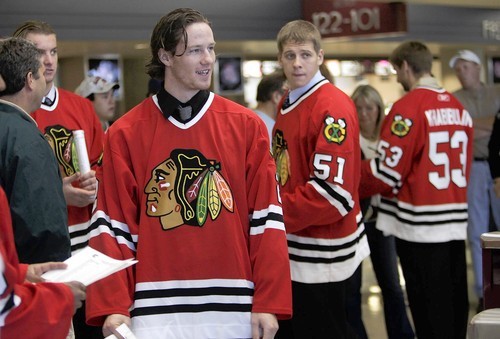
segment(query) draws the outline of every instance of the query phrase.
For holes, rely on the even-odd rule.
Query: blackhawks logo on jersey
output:
[[[275,159],[277,170],[277,178],[279,183],[284,186],[291,175],[290,164],[290,159],[289,154],[287,148],[287,143],[283,136],[283,132],[277,129],[273,138],[273,158]]]
[[[345,120],[339,118],[336,122],[332,116],[327,116],[325,119],[325,127],[323,133],[327,141],[331,143],[331,142],[336,143],[340,145],[345,140],[347,131],[347,126]]]
[[[399,137],[403,137],[407,135],[410,131],[410,129],[412,125],[412,120],[407,118],[403,118],[401,115],[397,114],[394,118],[393,122],[391,124],[391,132],[395,135]]]
[[[185,150],[177,149],[171,152],[170,157],[153,168],[150,178],[144,190],[146,197],[146,214],[151,217],[158,217],[163,230],[171,229],[185,224],[202,227],[209,216],[213,221],[220,215],[223,206],[228,212],[233,212],[234,206],[233,196],[230,187],[220,172],[222,166],[214,160],[208,160],[199,152],[195,150]]]
[[[79,171],[78,159],[72,131],[60,125],[56,125],[52,126],[47,126],[45,130],[44,136],[53,150],[60,168],[63,176],[70,176]]]

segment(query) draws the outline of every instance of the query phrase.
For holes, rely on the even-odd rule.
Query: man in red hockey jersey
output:
[[[103,131],[99,120],[90,101],[71,92],[55,86],[54,82],[58,67],[57,40],[55,32],[49,24],[39,21],[27,21],[20,25],[13,34],[31,41],[44,52],[43,61],[45,68],[44,74],[47,86],[40,108],[30,114],[37,123],[38,127],[54,151],[59,167],[63,182],[63,190],[68,212],[68,227],[71,240],[71,252],[74,253],[88,245],[90,219],[92,206],[95,200],[97,184],[94,169],[102,154],[103,142]],[[92,169],[86,173],[80,173],[77,155],[75,151],[73,131],[83,129],[89,159]],[[83,308],[76,313],[74,324],[77,339],[81,337],[86,339],[97,338],[101,336],[100,329],[88,328],[84,322]]]
[[[431,73],[433,57],[426,45],[416,41],[409,41],[398,46],[389,58],[397,73],[397,80],[408,93],[395,103],[383,123],[378,148],[379,157],[362,163],[361,197],[382,193],[376,227],[385,233],[395,235],[397,250],[405,278],[408,297],[416,331],[418,338],[465,338],[468,318],[468,305],[465,248],[466,231],[468,214],[466,192],[472,157],[472,145],[473,139],[472,118],[456,98],[440,86]]]
[[[0,187],[0,319],[0,338],[47,338],[62,339],[66,338],[70,329],[71,319],[75,310],[81,306],[85,296],[85,287],[81,282],[56,283],[38,282],[34,284],[25,280],[30,269],[26,264],[19,264],[15,246],[8,201],[4,192]],[[43,272],[53,269],[60,269],[66,266],[62,263],[44,263],[40,264],[34,264],[39,272]]]
[[[284,212],[291,266],[293,297],[293,318],[280,323],[279,338],[355,338],[354,333],[347,322],[345,302],[346,281],[357,268],[362,260],[370,254],[360,209],[358,195],[360,164],[359,128],[355,106],[350,98],[327,80],[319,70],[324,58],[319,30],[312,24],[302,20],[296,20],[285,25],[278,34],[278,59],[283,68],[290,91],[282,101],[283,105],[278,112],[273,132],[273,154],[276,161]]]
[[[133,269],[123,270],[88,287],[87,318],[89,323],[103,326],[104,335],[117,334],[116,327],[123,323],[130,325],[137,338],[273,338],[278,326],[277,320],[291,317],[291,299],[290,272],[282,210],[275,177],[275,164],[270,154],[267,130],[261,119],[250,110],[209,91],[215,60],[213,32],[207,19],[195,10],[183,8],[171,12],[160,19],[151,36],[152,57],[146,68],[151,77],[165,80],[158,93],[146,99],[111,125],[106,135],[102,166],[98,170],[99,189],[96,210],[92,219],[91,246],[115,258],[137,258],[138,262]]]

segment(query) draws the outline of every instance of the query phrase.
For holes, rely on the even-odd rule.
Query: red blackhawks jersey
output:
[[[16,338],[65,339],[68,334],[74,306],[73,295],[70,289],[65,284],[43,283],[32,284],[25,281],[27,265],[20,265],[18,259],[14,240],[11,217],[7,199],[3,189],[0,189],[0,337],[5,339]]]
[[[322,77],[316,77],[311,81],[319,80],[287,108],[279,111],[273,133],[273,153],[277,166],[277,172],[284,212],[291,266],[292,280],[303,283],[322,283],[342,281],[350,277],[363,259],[369,255],[369,249],[361,216],[358,194],[361,155],[360,153],[358,120],[354,105],[348,96]]]
[[[379,157],[363,163],[362,172],[361,195],[368,195],[382,190],[382,194],[376,228],[407,241],[427,243],[443,242],[466,239],[467,213],[466,188],[470,169],[473,135],[471,117],[454,96],[438,86],[433,78],[427,78],[424,85],[419,85],[394,104],[389,114],[384,120],[378,149]]]
[[[278,196],[274,162],[270,154],[266,127],[254,112],[210,92],[207,101],[199,113],[187,123],[181,123],[171,116],[167,120],[160,110],[156,96],[146,99],[113,124],[107,132],[102,165],[98,170],[99,188],[96,211],[92,217],[90,246],[118,259],[135,258],[139,261],[133,269],[127,269],[89,286],[87,290],[87,322],[100,326],[108,314],[131,314],[133,332],[139,338],[251,338],[251,312],[273,313],[282,319],[291,316],[291,283],[282,208]]]
[[[84,130],[86,145],[90,163],[93,169],[102,155],[103,141],[103,131],[98,118],[90,101],[75,94],[60,88],[55,88],[56,96],[52,107],[42,104],[41,108],[31,114],[37,123],[40,130],[48,141],[55,153],[62,177],[71,176],[79,170],[77,157],[72,134],[73,130]],[[88,228],[90,220],[92,205],[84,207],[68,206],[68,222],[71,241],[71,249],[73,253],[88,244]]]

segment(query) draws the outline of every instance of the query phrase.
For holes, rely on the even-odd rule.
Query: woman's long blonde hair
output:
[[[385,106],[382,98],[380,94],[373,86],[369,85],[359,85],[355,90],[351,96],[351,98],[354,102],[363,97],[366,101],[375,103],[378,109],[378,115],[376,123],[375,131],[374,135],[378,140],[382,123],[385,116]]]

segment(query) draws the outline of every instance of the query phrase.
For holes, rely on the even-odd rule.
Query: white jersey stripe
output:
[[[269,208],[261,210],[256,211],[251,215],[249,216],[252,226],[250,230],[250,235],[256,235],[263,234],[266,229],[275,229],[285,231],[285,227],[283,221],[283,214],[282,207],[277,205],[270,205]]]
[[[266,218],[269,214],[270,213],[275,213],[281,215],[283,215],[283,211],[281,206],[271,204],[267,209],[262,210],[254,211],[252,220],[253,219],[257,219]]]
[[[466,232],[468,215],[467,208],[467,203],[455,203],[435,205],[428,205],[416,206],[403,202],[392,199],[382,198],[380,202],[376,227],[380,230],[407,241],[431,243],[443,242],[453,240],[464,240],[466,237]]]
[[[330,194],[314,180],[308,182],[308,184],[312,185],[320,195],[321,195],[333,206],[337,209],[342,216],[346,216],[349,212],[342,203]],[[339,186],[329,183],[325,182],[330,188],[342,197],[345,198],[348,204],[351,208],[354,206],[354,202],[350,193]]]
[[[73,225],[69,225],[69,231],[71,246],[71,251],[72,255],[76,254],[81,249],[88,245],[90,225],[90,219],[89,221]]]
[[[10,312],[21,304],[21,298],[17,295],[15,295],[13,290],[13,292],[7,296],[3,299],[0,299],[0,327],[5,325],[5,321],[6,317],[10,314]],[[4,309],[8,303],[11,303],[9,309]]]
[[[219,338],[223,339],[234,338],[252,338],[251,325],[251,313],[221,312],[203,312],[197,313],[162,314],[154,315],[132,317],[132,331],[138,339],[146,339],[157,338],[168,339],[191,338]],[[175,324],[185,324],[181,326]]]
[[[253,282],[246,280],[222,279],[206,279],[202,280],[176,280],[168,281],[146,282],[136,284],[136,292],[152,290],[170,289],[179,288],[188,288],[223,287],[228,287],[235,288],[233,287],[249,288],[253,289],[254,285]]]
[[[287,234],[289,246],[290,259],[292,278],[293,281],[304,283],[324,283],[336,281],[342,281],[350,277],[356,269],[362,260],[368,256],[370,252],[365,232],[364,225],[360,224],[356,232],[344,238],[338,239],[320,239],[304,237],[291,234]]]
[[[140,299],[136,300],[135,304],[135,308],[144,307],[152,307],[170,305],[195,305],[211,303],[230,304],[245,304],[247,305],[252,303],[252,296],[235,296],[213,295],[206,295],[204,296],[188,296],[176,297],[154,298]]]
[[[97,210],[92,217],[89,235],[89,239],[100,235],[104,233],[108,234],[114,238],[115,238],[118,243],[125,245],[133,251],[137,251],[135,245],[138,240],[138,235],[134,234],[130,234],[128,226],[124,223],[119,222],[115,220],[111,220],[102,210]],[[115,229],[122,232],[124,235],[117,235]],[[131,242],[125,235],[127,235],[131,238]]]
[[[250,235],[257,235],[262,234],[268,229],[276,229],[281,231],[285,231],[285,227],[283,222],[276,221],[272,220],[268,220],[265,225],[261,226],[253,227],[251,227],[250,231]]]
[[[69,225],[69,230],[70,234],[76,232],[81,231],[85,231],[88,227],[90,223],[90,221],[88,221],[81,223],[77,224]]]
[[[185,333],[190,333],[190,337],[205,338],[241,338],[243,334],[251,336],[250,318],[254,286],[253,282],[245,280],[219,279],[208,279],[206,280],[166,281],[140,283],[136,285],[136,299],[132,313],[132,329],[138,338],[183,338]],[[168,327],[163,324],[170,324]]]
[[[415,226],[403,223],[394,216],[379,212],[376,227],[385,233],[391,234],[403,240],[414,242],[430,243],[447,242],[453,240],[465,240],[467,236],[467,222],[451,222],[446,224],[442,224],[429,226]]]
[[[416,206],[405,202],[399,201],[398,204],[402,208],[413,211],[417,213],[434,212],[441,212],[446,213],[451,210],[467,210],[469,204],[465,203],[453,203],[434,205],[424,205]],[[389,201],[389,199],[385,199],[383,200]]]
[[[400,185],[401,175],[397,172],[384,165],[376,159],[372,159],[370,162],[371,171],[374,176],[375,177],[394,189],[399,188]]]

